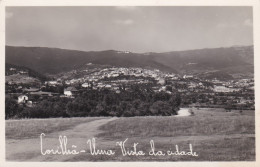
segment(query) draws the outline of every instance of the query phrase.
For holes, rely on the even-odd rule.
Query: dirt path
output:
[[[97,136],[100,132],[99,127],[109,122],[118,119],[116,118],[111,118],[109,119],[105,119],[97,120],[86,123],[81,124],[77,126],[72,129],[67,130],[48,134],[42,138],[42,149],[44,153],[48,149],[52,149],[56,150],[60,144],[59,139],[59,135],[66,136],[68,140],[67,149],[73,149],[72,145],[77,146],[76,149],[81,150],[86,149],[87,140]],[[6,140],[6,159],[9,161],[65,161],[73,157],[75,155],[41,155],[41,142],[40,138],[36,138],[32,139],[17,140],[13,139]],[[96,142],[99,142],[98,138]]]

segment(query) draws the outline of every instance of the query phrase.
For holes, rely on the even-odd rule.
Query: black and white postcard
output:
[[[206,1],[200,2],[160,1],[149,2],[113,1],[84,1],[46,1],[22,2],[4,1],[1,5],[1,60],[2,66],[1,81],[1,124],[1,149],[2,165],[7,166],[30,166],[32,162],[41,166],[55,164],[64,166],[69,161],[74,167],[79,161],[81,165],[107,165],[116,166],[120,162],[126,165],[144,164],[152,166],[156,163],[162,163],[169,166],[191,165],[224,166],[234,165],[257,166],[257,127],[259,127],[259,107],[257,103],[257,81],[259,74],[257,63],[259,52],[259,21],[259,1],[233,1],[220,3]]]

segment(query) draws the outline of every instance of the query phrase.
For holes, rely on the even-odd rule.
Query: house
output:
[[[54,86],[58,85],[58,81],[46,81],[45,84],[48,84],[50,86]]]
[[[81,86],[85,88],[91,87],[90,86],[90,84],[88,83],[83,83]]]
[[[28,72],[26,71],[19,71],[20,74],[28,74]]]
[[[32,107],[33,105],[32,101],[27,101],[26,106],[28,107]]]
[[[25,103],[28,101],[28,96],[26,95],[20,95],[18,98],[18,104]]]
[[[16,71],[16,68],[11,68],[8,70],[12,71]]]
[[[183,78],[186,79],[193,78],[193,75],[184,75]]]
[[[105,85],[105,88],[112,88],[112,86],[108,84],[109,85]]]
[[[159,78],[158,83],[162,85],[166,84],[165,83],[165,79],[163,78]]]
[[[65,89],[64,90],[64,95],[70,97],[76,94],[78,91],[75,87],[69,87]]]

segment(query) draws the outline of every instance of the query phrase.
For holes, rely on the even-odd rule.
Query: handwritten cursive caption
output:
[[[52,148],[48,148],[48,142],[44,140],[46,135],[43,132],[40,136],[40,150],[42,155],[76,155],[82,153],[87,153],[94,156],[99,155],[103,155],[112,156],[116,155],[116,149],[103,149],[97,148],[96,143],[97,145],[96,140],[95,138],[89,139],[86,141],[86,145],[87,149],[80,149],[75,145],[71,145],[71,147],[68,146],[68,138],[65,136],[59,136],[58,145],[57,145]],[[170,149],[165,151],[166,150],[159,150],[155,148],[155,142],[152,140],[150,140],[150,146],[149,151],[144,152],[146,151],[140,150],[140,148],[139,143],[135,143],[130,147],[126,147],[126,144],[128,140],[128,138],[127,137],[124,141],[120,141],[115,143],[115,147],[119,147],[120,153],[123,156],[143,156],[147,155],[152,156],[190,156],[197,157],[198,155],[197,153],[193,151],[193,149],[192,144],[189,144],[189,150],[187,151],[182,151],[180,150],[178,145],[175,145],[175,150]]]

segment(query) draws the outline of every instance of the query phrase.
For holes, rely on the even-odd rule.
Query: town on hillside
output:
[[[72,99],[89,90],[109,90],[119,94],[123,91],[131,91],[132,85],[138,85],[146,91],[157,92],[163,92],[170,95],[175,93],[179,94],[182,100],[181,106],[196,107],[220,107],[243,110],[254,109],[254,79],[252,78],[222,81],[215,78],[210,80],[208,79],[204,80],[192,75],[181,75],[170,73],[166,73],[156,69],[131,68],[113,67],[102,68],[95,67],[90,63],[86,65],[93,68],[86,68],[83,70],[74,70],[53,80],[49,80],[42,82],[36,78],[31,77],[28,75],[28,71],[24,71],[13,68],[9,68],[6,78],[6,95],[17,100],[17,104],[32,107],[44,99],[54,98],[68,98]]]

